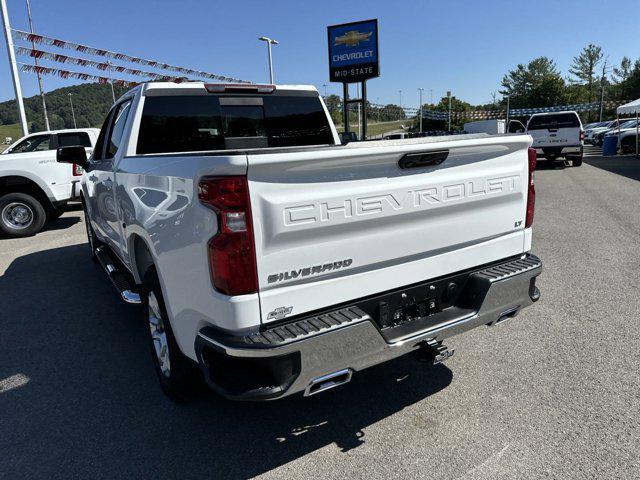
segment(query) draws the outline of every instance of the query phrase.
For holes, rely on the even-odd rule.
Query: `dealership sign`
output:
[[[330,81],[347,83],[358,82],[379,76],[378,39],[377,19],[332,26],[328,27],[328,43],[330,74]]]

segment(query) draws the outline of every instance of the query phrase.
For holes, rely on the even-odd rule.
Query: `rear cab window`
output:
[[[564,113],[560,114],[532,116],[527,125],[527,130],[559,129],[560,128],[580,128],[581,125],[578,116],[574,113]]]
[[[149,96],[145,98],[138,136],[137,154],[155,154],[251,148],[307,146],[334,144],[333,133],[318,96],[272,95],[221,95],[205,95]]]
[[[59,147],[76,146],[91,147],[91,142],[89,136],[87,132],[73,132],[69,133],[63,133],[57,134],[58,146]]]

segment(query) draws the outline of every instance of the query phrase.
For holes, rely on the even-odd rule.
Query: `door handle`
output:
[[[398,162],[398,164],[401,169],[416,168],[438,165],[444,162],[448,156],[450,150],[443,150],[424,152],[420,152],[405,154]]]

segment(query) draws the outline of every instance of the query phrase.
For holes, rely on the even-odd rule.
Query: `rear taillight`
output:
[[[537,155],[535,148],[528,148],[528,188],[525,223],[525,228],[531,227],[534,219],[535,199],[534,174],[535,172]]]
[[[583,141],[585,137],[585,133],[584,131],[580,131],[580,141]]]
[[[215,211],[218,218],[218,232],[210,241],[208,247],[210,270],[213,285],[219,291],[227,295],[238,295],[258,292],[258,287],[254,240],[252,226],[248,184],[246,177],[242,176],[231,176],[227,177],[204,177],[199,181],[198,194],[201,203]]]
[[[84,172],[83,168],[79,165],[75,164],[72,164],[72,175],[75,176],[82,176]]]

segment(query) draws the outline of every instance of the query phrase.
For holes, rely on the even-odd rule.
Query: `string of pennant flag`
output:
[[[158,73],[124,67],[96,61],[75,57],[63,55],[45,51],[23,47],[16,47],[16,54],[22,56],[26,56],[38,59],[44,59],[55,62],[62,63],[66,63],[86,67],[92,67],[102,71],[110,71],[122,73],[135,76],[143,76],[156,80],[177,79],[188,80],[184,77],[177,77],[169,76]]]
[[[130,87],[137,85],[139,83],[120,79],[114,79],[107,77],[80,72],[76,72],[38,65],[39,66],[17,62],[20,66],[20,71],[25,72],[57,76],[64,79],[76,79],[95,82],[105,84],[112,82],[115,85]],[[182,80],[180,79],[176,79],[175,81]]]
[[[116,85],[127,87],[132,87],[141,83],[127,80],[108,77],[81,72],[71,71],[38,65],[26,64],[21,62],[17,62],[20,66],[20,71],[30,73],[36,73],[57,76],[64,79],[76,79],[95,82],[102,84],[112,83]],[[157,76],[154,80],[179,83],[186,81],[184,77]]]
[[[179,73],[185,76],[189,75],[207,79],[238,83],[252,83],[247,81],[174,65],[142,58],[76,43],[16,29],[12,29],[14,37],[19,40],[40,44],[49,45],[57,48],[71,50],[93,56],[108,58],[118,61],[132,63],[157,69]],[[56,54],[33,49],[27,49],[43,56],[35,58],[44,58],[50,60],[68,62],[78,65],[95,67],[104,70],[110,66],[104,62],[99,62],[61,55],[56,59]],[[128,73],[126,70],[137,72],[141,75],[148,76],[149,72],[133,69],[129,69],[117,70],[117,66],[113,66],[113,70]],[[98,66],[107,65],[103,68]],[[33,56],[30,51],[29,56]],[[60,59],[66,57],[64,61]],[[138,73],[129,73],[134,75]]]

